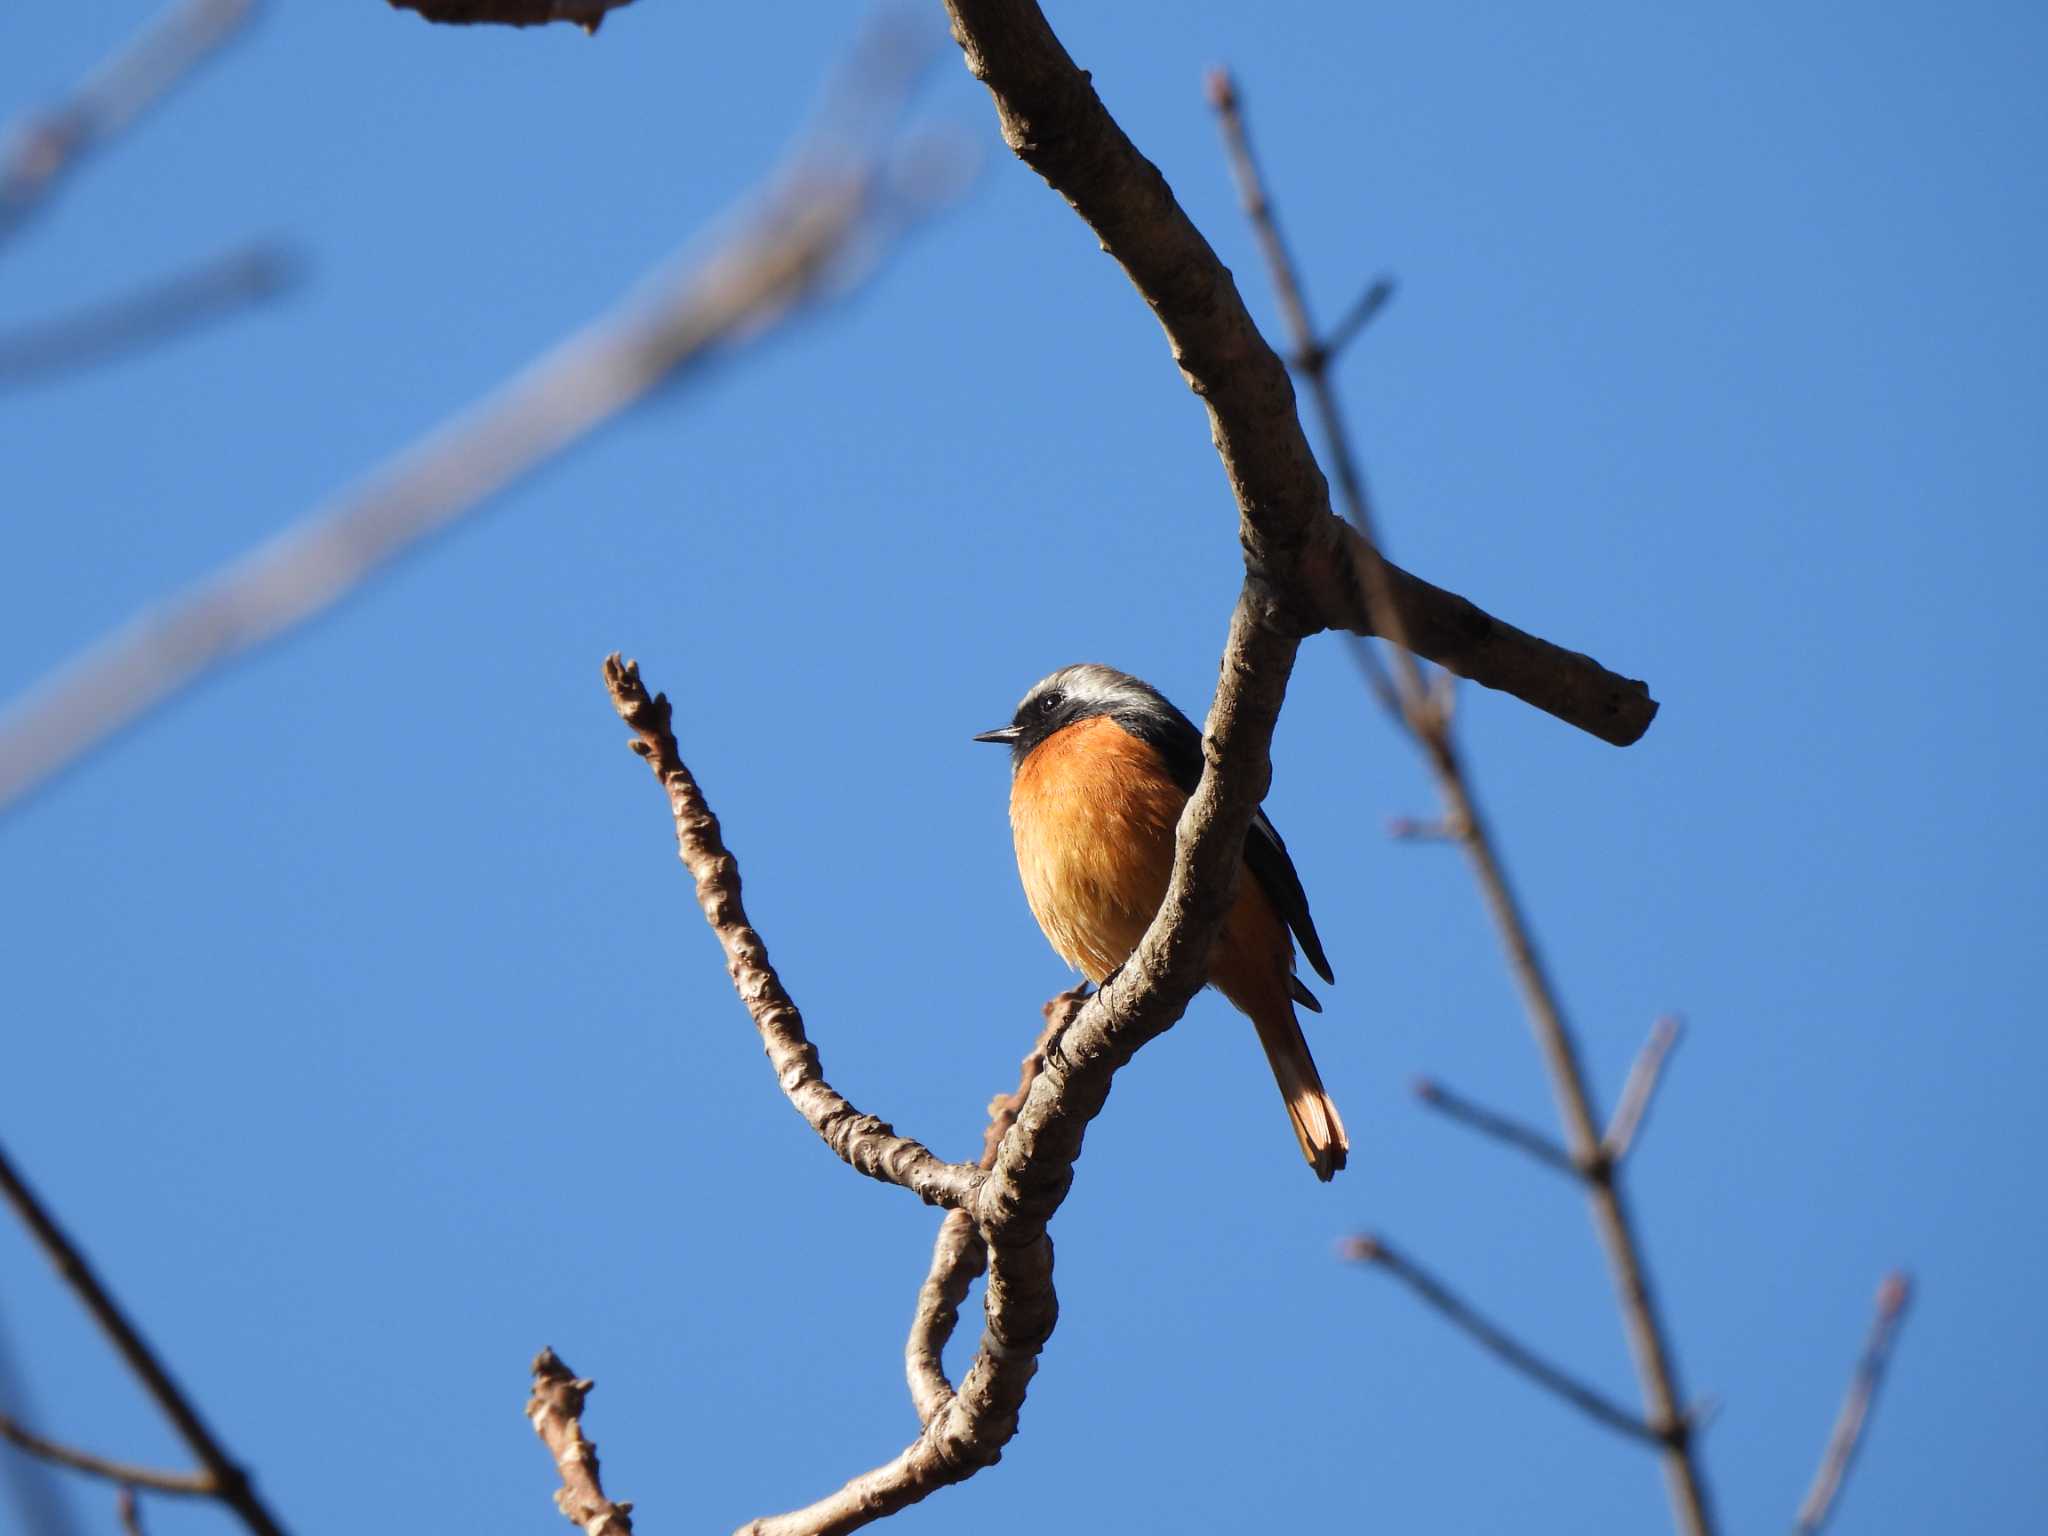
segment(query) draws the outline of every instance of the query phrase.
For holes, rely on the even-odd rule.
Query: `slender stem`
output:
[[[1521,1150],[1543,1163],[1575,1179],[1581,1177],[1581,1169],[1554,1139],[1533,1127],[1480,1105],[1428,1078],[1415,1081],[1413,1092],[1422,1103],[1469,1127]]]
[[[191,1496],[213,1496],[217,1491],[212,1477],[206,1473],[171,1472],[114,1460],[72,1447],[30,1431],[11,1417],[0,1415],[0,1439],[43,1461],[103,1479],[167,1494]]]
[[[1428,1271],[1375,1235],[1359,1235],[1347,1240],[1340,1248],[1344,1257],[1381,1268],[1407,1286],[1418,1297],[1496,1357],[1600,1423],[1634,1439],[1661,1446],[1665,1438],[1636,1415],[1533,1351],[1479,1312]]]
[[[112,300],[52,319],[34,322],[0,333],[0,390],[18,388],[136,351],[277,296],[295,281],[295,263],[289,253],[272,244],[252,244],[212,257],[201,265],[160,278]]]
[[[256,1494],[245,1471],[234,1462],[189,1399],[110,1294],[80,1250],[67,1237],[0,1148],[0,1195],[13,1209],[59,1273],[132,1370],[211,1479],[213,1495],[234,1511],[254,1536],[283,1536],[283,1529]]]
[[[1246,131],[1237,90],[1227,74],[1217,72],[1209,87],[1242,198],[1273,272],[1273,281],[1333,462],[1344,508],[1364,541],[1363,576],[1370,600],[1388,619],[1404,721],[1429,762],[1449,826],[1457,830],[1508,959],[1545,1066],[1563,1126],[1565,1151],[1584,1176],[1597,1235],[1605,1252],[1651,1428],[1662,1446],[1662,1464],[1675,1519],[1685,1536],[1710,1536],[1714,1529],[1707,1488],[1682,1411],[1677,1369],[1616,1170],[1604,1154],[1578,1049],[1460,762],[1443,694],[1425,688],[1419,666],[1401,643],[1398,612],[1390,599],[1391,577],[1373,533],[1372,511],[1330,374],[1328,350],[1319,343]]]
[[[1648,1039],[1631,1068],[1603,1139],[1603,1151],[1610,1161],[1618,1164],[1625,1158],[1637,1135],[1652,1103],[1665,1065],[1680,1036],[1682,1026],[1674,1016],[1666,1015],[1655,1021]]]
[[[1906,1274],[1897,1271],[1887,1276],[1878,1291],[1875,1316],[1816,1475],[1794,1522],[1796,1536],[1815,1536],[1829,1520],[1862,1441],[1900,1327],[1911,1298],[1911,1284]]]

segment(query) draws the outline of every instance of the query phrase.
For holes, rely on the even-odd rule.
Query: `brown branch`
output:
[[[213,1477],[203,1472],[172,1472],[113,1460],[69,1446],[32,1432],[8,1415],[0,1415],[0,1439],[43,1461],[114,1482],[141,1487],[168,1494],[186,1496],[214,1496],[217,1491]]]
[[[1463,599],[1390,566],[1392,600],[1384,612],[1371,612],[1354,574],[1357,539],[1330,511],[1329,489],[1303,432],[1287,367],[1261,337],[1224,265],[1178,204],[1160,173],[1131,143],[1056,38],[1036,5],[1015,0],[946,0],[968,69],[990,89],[1007,144],[1071,204],[1125,271],[1164,328],[1183,377],[1208,409],[1212,435],[1237,500],[1248,568],[1270,583],[1297,627],[1387,634],[1398,624],[1415,649],[1466,677],[1503,689],[1605,740],[1624,745],[1643,734],[1656,710],[1644,686],[1494,619]]]
[[[94,148],[98,149],[244,29],[256,9],[252,0],[178,0],[94,71],[67,100],[27,117],[12,128],[4,155],[0,155],[0,241],[14,234]]]
[[[1604,1249],[1644,1400],[1648,1425],[1663,1446],[1662,1463],[1674,1515],[1685,1536],[1710,1536],[1714,1528],[1703,1471],[1693,1451],[1690,1421],[1682,1411],[1678,1372],[1615,1165],[1604,1155],[1577,1046],[1463,768],[1443,695],[1427,689],[1411,657],[1396,651],[1403,718],[1428,762],[1442,802],[1445,825],[1456,830],[1498,933],[1547,1070],[1564,1130],[1564,1151],[1583,1176],[1598,1239]],[[1233,166],[1267,254],[1299,357],[1315,365],[1303,368],[1334,456],[1352,530],[1365,547],[1362,573],[1368,583],[1379,566],[1369,506],[1327,365],[1327,350],[1317,344],[1297,273],[1285,248],[1249,143],[1235,89],[1226,76],[1211,85],[1211,99],[1221,115]],[[1432,654],[1423,636],[1412,629],[1402,638],[1418,652]],[[1405,625],[1414,615],[1398,597],[1395,605]],[[1403,574],[1386,564],[1386,576],[1398,588]]]
[[[1911,1284],[1908,1275],[1895,1271],[1884,1279],[1877,1293],[1875,1316],[1816,1475],[1797,1514],[1795,1536],[1813,1536],[1826,1525],[1861,1444],[1903,1319],[1911,1299]]]
[[[726,955],[728,974],[755,1024],[784,1094],[834,1153],[866,1176],[910,1190],[929,1203],[956,1210],[972,1205],[985,1176],[973,1165],[948,1163],[911,1138],[896,1135],[888,1123],[858,1111],[824,1079],[817,1052],[805,1034],[802,1018],[769,959],[765,944],[746,918],[737,863],[724,846],[719,824],[682,759],[671,725],[671,708],[665,695],[648,696],[636,664],[612,655],[604,664],[604,679],[616,712],[636,735],[630,747],[646,761],[668,794],[681,859],[694,878],[698,900]]]
[[[131,293],[52,320],[37,321],[0,334],[0,390],[14,388],[139,350],[280,295],[296,281],[297,265],[289,253],[270,243],[249,245],[212,258],[197,267],[156,280]]]
[[[388,0],[394,8],[414,11],[430,22],[450,24],[495,24],[524,27],[564,21],[580,27],[588,34],[595,34],[609,11],[631,4],[633,0]]]
[[[1339,1249],[1344,1258],[1380,1268],[1407,1286],[1413,1293],[1493,1355],[1603,1425],[1638,1440],[1661,1446],[1667,1437],[1645,1424],[1642,1419],[1539,1355],[1476,1310],[1434,1276],[1375,1235],[1362,1234],[1346,1240]]]
[[[922,1148],[889,1135],[876,1138],[891,1147],[876,1163],[951,1192],[956,1180],[973,1182],[971,1213],[988,1258],[982,1341],[957,1391],[941,1405],[929,1379],[912,1370],[913,1399],[934,1410],[917,1439],[898,1456],[806,1508],[750,1522],[746,1536],[816,1536],[853,1531],[992,1465],[1016,1430],[1018,1413],[1058,1314],[1048,1223],[1068,1193],[1086,1126],[1104,1107],[1115,1070],[1176,1021],[1206,977],[1208,954],[1231,902],[1250,820],[1270,781],[1269,746],[1298,643],[1256,581],[1249,580],[1235,610],[1204,740],[1205,770],[1181,817],[1167,895],[1141,942],[1112,984],[1090,996],[1061,1034],[1061,1051],[1032,1077],[986,1171],[938,1163]],[[648,700],[633,670],[614,659],[607,664],[607,683],[668,791],[683,859],[698,877],[699,895],[732,960],[734,980],[751,1012],[787,1031],[798,1023],[737,903],[737,872],[717,838],[716,823],[675,753],[664,700]],[[799,1068],[816,1061],[806,1042],[795,1059]]]
[[[1602,1141],[1602,1153],[1610,1162],[1619,1163],[1628,1153],[1653,1101],[1665,1065],[1681,1034],[1681,1023],[1675,1016],[1665,1015],[1654,1021],[1649,1037],[1630,1070]]]
[[[1555,1140],[1532,1127],[1469,1100],[1429,1078],[1415,1079],[1412,1091],[1422,1103],[1448,1117],[1482,1133],[1521,1150],[1543,1163],[1575,1179],[1581,1177],[1582,1170]]]
[[[957,1324],[959,1310],[973,1282],[986,1269],[987,1251],[969,1211],[950,1211],[940,1227],[929,1272],[919,1292],[906,1351],[906,1374],[914,1408],[921,1424],[929,1424],[954,1396],[954,1388],[944,1369],[943,1352]],[[1049,1042],[1069,1025],[1091,991],[1085,983],[1056,996],[1043,1006],[1046,1025],[1032,1051],[1023,1060],[1017,1090],[992,1100],[979,1168],[992,1169],[1004,1138],[1017,1119],[1031,1087],[1045,1063]]]
[[[117,1496],[117,1514],[124,1536],[145,1536],[135,1489],[124,1485]]]
[[[609,1501],[602,1490],[596,1446],[583,1436],[579,1417],[593,1382],[578,1378],[549,1348],[542,1349],[532,1364],[533,1383],[525,1411],[536,1433],[552,1454],[564,1485],[554,1494],[558,1510],[590,1536],[631,1536],[631,1503]]]
[[[254,1536],[283,1536],[282,1528],[257,1495],[245,1471],[233,1461],[192,1403],[110,1294],[80,1250],[72,1243],[0,1149],[0,1196],[12,1208],[59,1273],[198,1460],[212,1486],[205,1490],[233,1511]]]
[[[517,376],[293,527],[128,623],[62,668],[0,715],[0,809],[6,808],[208,671],[265,645],[323,612],[392,560],[482,505],[664,384],[753,340],[805,303],[845,291],[912,211],[902,197],[879,191],[889,169],[878,129],[906,99],[921,58],[900,33],[879,30],[866,43],[785,170],[773,179],[754,216],[688,274],[662,282],[651,300],[632,299],[551,349]]]

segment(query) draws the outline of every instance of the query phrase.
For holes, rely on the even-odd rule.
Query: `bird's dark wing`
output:
[[[1280,835],[1262,810],[1257,811],[1247,835],[1245,858],[1248,866],[1294,935],[1314,971],[1328,983],[1335,979],[1310,915],[1306,894]]]
[[[1306,896],[1282,838],[1261,809],[1247,832],[1245,856],[1249,868],[1293,934],[1314,971],[1327,982],[1335,980],[1309,912]],[[1172,777],[1184,793],[1192,794],[1201,778],[1202,762],[1200,730],[1182,713],[1163,698],[1157,698],[1158,709],[1120,723],[1151,745],[1160,755]],[[1319,1012],[1320,1006],[1306,988],[1295,983],[1296,1000]]]

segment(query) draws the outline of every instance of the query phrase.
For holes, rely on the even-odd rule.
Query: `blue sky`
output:
[[[984,151],[982,179],[849,303],[662,398],[284,644],[203,685],[0,823],[6,1045],[0,1136],[81,1237],[296,1531],[355,1529],[404,1508],[470,1529],[556,1531],[549,1464],[520,1417],[527,1359],[544,1343],[600,1382],[587,1425],[646,1532],[721,1528],[806,1501],[898,1451],[915,1430],[899,1358],[935,1215],[838,1167],[778,1096],[675,859],[662,801],[605,706],[598,661],[622,648],[676,699],[683,745],[744,865],[749,903],[839,1088],[945,1152],[965,1156],[1065,974],[1032,925],[1010,862],[1000,755],[967,742],[1057,664],[1102,659],[1203,710],[1240,570],[1226,485],[1153,321],[1069,210],[1002,150],[984,94],[948,59],[920,111]],[[1790,1523],[1887,1268],[1909,1266],[1920,1292],[1840,1530],[2021,1529],[2048,1504],[2041,1168],[2044,462],[2048,375],[2048,17],[2033,5],[1264,7],[1183,3],[1054,9],[1054,26],[1272,323],[1202,94],[1208,65],[1235,67],[1290,230],[1326,316],[1382,270],[1402,285],[1342,376],[1396,557],[1509,619],[1650,681],[1664,712],[1644,743],[1618,752],[1494,694],[1463,695],[1469,757],[1605,1096],[1662,1009],[1690,1021],[1630,1180],[1690,1393],[1719,1405],[1703,1452],[1730,1532]],[[1385,1280],[1334,1260],[1342,1233],[1379,1229],[1547,1353],[1632,1401],[1626,1353],[1582,1204],[1558,1179],[1417,1109],[1414,1073],[1547,1122],[1548,1092],[1469,880],[1449,851],[1389,843],[1386,818],[1429,811],[1427,783],[1330,638],[1306,647],[1276,741],[1272,798],[1339,977],[1310,1036],[1355,1140],[1351,1169],[1324,1189],[1303,1169],[1244,1023],[1211,996],[1121,1077],[1057,1225],[1063,1317],[1001,1466],[899,1518],[896,1530],[1647,1530],[1667,1521],[1654,1463],[1479,1355]],[[444,31],[364,0],[274,5],[250,39],[89,168],[1,258],[0,324],[80,305],[255,233],[289,238],[311,271],[288,301],[135,359],[0,400],[0,693],[9,697],[131,613],[279,528],[579,324],[730,205],[771,163],[858,23],[844,7],[635,4],[598,35]],[[45,1426],[110,1454],[175,1463],[177,1448],[21,1239],[0,1230],[0,1317]],[[0,25],[0,110],[52,98],[149,11],[17,6]],[[159,1536],[227,1529],[213,1510],[156,1504]],[[82,1531],[111,1524],[104,1490],[70,1487]]]

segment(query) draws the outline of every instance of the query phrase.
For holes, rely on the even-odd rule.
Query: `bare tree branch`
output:
[[[919,1292],[906,1352],[906,1374],[914,1407],[921,1424],[929,1424],[955,1394],[944,1368],[943,1351],[957,1324],[958,1313],[972,1283],[986,1269],[987,1253],[970,1212],[948,1212],[937,1235],[930,1270]],[[1045,1063],[1049,1042],[1066,1029],[1092,990],[1084,983],[1056,996],[1042,1007],[1047,1023],[1032,1051],[1023,1059],[1018,1089],[992,1100],[980,1168],[985,1172],[993,1167],[1003,1140],[1020,1112],[1032,1085]]]
[[[1126,272],[1163,327],[1183,377],[1207,408],[1214,440],[1240,509],[1240,531],[1249,570],[1270,586],[1297,629],[1335,628],[1390,635],[1398,625],[1409,647],[1465,677],[1506,691],[1603,739],[1624,746],[1646,731],[1656,709],[1644,685],[1501,622],[1465,600],[1395,567],[1386,567],[1389,598],[1374,609],[1356,576],[1362,538],[1330,513],[1329,489],[1302,429],[1287,368],[1258,332],[1227,270],[1178,204],[1160,173],[1130,142],[1030,0],[946,0],[969,71],[990,88],[1006,143],[1072,205]]]
[[[1631,1068],[1602,1142],[1603,1155],[1612,1162],[1619,1163],[1627,1155],[1653,1101],[1665,1065],[1681,1034],[1681,1023],[1675,1016],[1665,1015],[1654,1022],[1647,1042]]]
[[[1661,1446],[1665,1438],[1634,1414],[1539,1355],[1478,1312],[1433,1275],[1375,1235],[1363,1234],[1347,1239],[1339,1249],[1345,1258],[1380,1268],[1407,1286],[1413,1293],[1500,1360],[1602,1424],[1634,1439]]]
[[[668,794],[681,857],[695,880],[698,899],[727,956],[728,973],[754,1021],[784,1094],[835,1154],[866,1176],[910,1190],[929,1203],[956,1210],[972,1205],[985,1176],[973,1165],[948,1163],[911,1138],[896,1135],[887,1123],[858,1111],[824,1080],[817,1052],[807,1038],[800,1013],[769,960],[765,944],[746,919],[737,864],[723,844],[719,824],[682,759],[671,725],[671,709],[665,695],[648,696],[635,664],[613,655],[605,661],[604,680],[618,715],[636,733],[631,748],[646,761]]]
[[[1452,1119],[1523,1151],[1543,1163],[1575,1179],[1581,1177],[1582,1171],[1555,1140],[1534,1128],[1469,1100],[1428,1077],[1415,1079],[1412,1090],[1419,1101]]]
[[[1911,1282],[1904,1272],[1894,1272],[1886,1277],[1878,1289],[1874,1318],[1816,1475],[1797,1514],[1795,1536],[1814,1536],[1827,1524],[1861,1444],[1903,1319],[1911,1299]]]
[[[488,23],[524,27],[563,21],[579,26],[588,34],[595,34],[609,12],[630,4],[633,0],[388,0],[394,8],[414,11],[430,22],[454,24]]]
[[[299,266],[291,254],[273,243],[260,243],[237,248],[190,269],[158,279],[126,295],[54,319],[37,321],[0,333],[0,390],[16,388],[142,349],[284,293],[295,282]]]
[[[8,143],[0,158],[0,242],[14,234],[49,198],[66,175],[242,31],[255,12],[254,0],[177,0],[120,51],[106,61],[65,101],[25,118],[10,130]]]
[[[850,71],[860,92],[842,86],[748,221],[684,277],[664,280],[649,299],[633,299],[556,346],[511,381],[291,528],[102,640],[0,714],[0,810],[17,803],[60,770],[212,668],[268,643],[326,610],[385,564],[486,502],[666,383],[754,338],[806,303],[846,288],[910,214],[902,199],[885,194],[886,148],[863,136],[864,127],[897,114],[919,69],[919,55],[901,32],[878,31],[858,53]]]
[[[534,1429],[553,1456],[564,1485],[554,1495],[559,1511],[589,1536],[631,1536],[631,1504],[611,1501],[602,1490],[596,1446],[583,1436],[579,1417],[593,1382],[578,1378],[550,1349],[544,1348],[532,1363],[533,1384],[525,1412]]]
[[[752,1521],[746,1536],[811,1536],[848,1532],[894,1512],[993,1463],[1014,1433],[1026,1390],[1058,1316],[1047,1224],[1067,1195],[1086,1126],[1105,1104],[1113,1074],[1141,1047],[1173,1025],[1206,978],[1208,955],[1235,892],[1245,834],[1270,781],[1269,746],[1298,643],[1258,583],[1249,579],[1235,609],[1204,739],[1205,770],[1179,821],[1174,865],[1164,903],[1121,973],[1071,1016],[1057,1058],[1042,1062],[985,1172],[941,1164],[922,1148],[882,1131],[872,1134],[876,1175],[952,1193],[955,1180],[974,1180],[970,1209],[988,1258],[982,1342],[958,1390],[939,1407],[930,1380],[912,1376],[915,1399],[934,1409],[918,1438],[895,1458],[804,1509]],[[697,875],[700,900],[727,949],[735,984],[759,1025],[765,1014],[780,1031],[801,1028],[737,903],[737,872],[717,838],[716,823],[673,750],[664,699],[646,699],[633,669],[614,660],[607,665],[607,686],[636,718],[637,746],[663,776],[685,864]],[[832,1091],[801,1073],[816,1062],[806,1042],[791,1055],[798,1072],[777,1071],[784,1083],[809,1081],[814,1103]]]
[[[139,1510],[139,1504],[134,1487],[123,1486],[117,1498],[117,1516],[125,1536],[145,1536]]]
[[[1393,296],[1396,287],[1392,279],[1382,276],[1373,280],[1352,307],[1330,332],[1322,344],[1323,355],[1327,363],[1334,363],[1363,329],[1373,321]]]
[[[174,1495],[214,1497],[216,1490],[214,1479],[205,1472],[171,1472],[113,1460],[60,1443],[30,1431],[10,1416],[0,1415],[0,1439],[46,1462],[114,1482]]]
[[[212,1484],[206,1491],[234,1511],[253,1536],[283,1536],[282,1528],[255,1492],[247,1473],[234,1462],[188,1398],[109,1293],[81,1251],[67,1238],[0,1148],[0,1198],[4,1198],[197,1459]]]
[[[1443,805],[1444,824],[1456,830],[1498,933],[1543,1059],[1564,1128],[1566,1154],[1582,1175],[1598,1237],[1605,1252],[1646,1408],[1647,1424],[1662,1446],[1661,1459],[1674,1516],[1684,1536],[1710,1536],[1714,1529],[1705,1477],[1692,1447],[1691,1422],[1684,1413],[1676,1365],[1616,1168],[1604,1153],[1578,1048],[1467,778],[1452,732],[1447,696],[1427,689],[1412,658],[1396,650],[1396,679],[1401,691],[1402,716],[1428,762]],[[1328,350],[1317,344],[1300,281],[1283,242],[1250,145],[1236,89],[1225,75],[1210,84],[1234,171],[1270,263],[1297,355],[1314,366],[1304,367],[1332,453],[1340,467],[1339,479],[1351,525],[1366,547],[1364,576],[1371,585],[1378,558],[1370,508],[1328,367]],[[1399,639],[1426,655],[1430,649],[1411,631]]]

